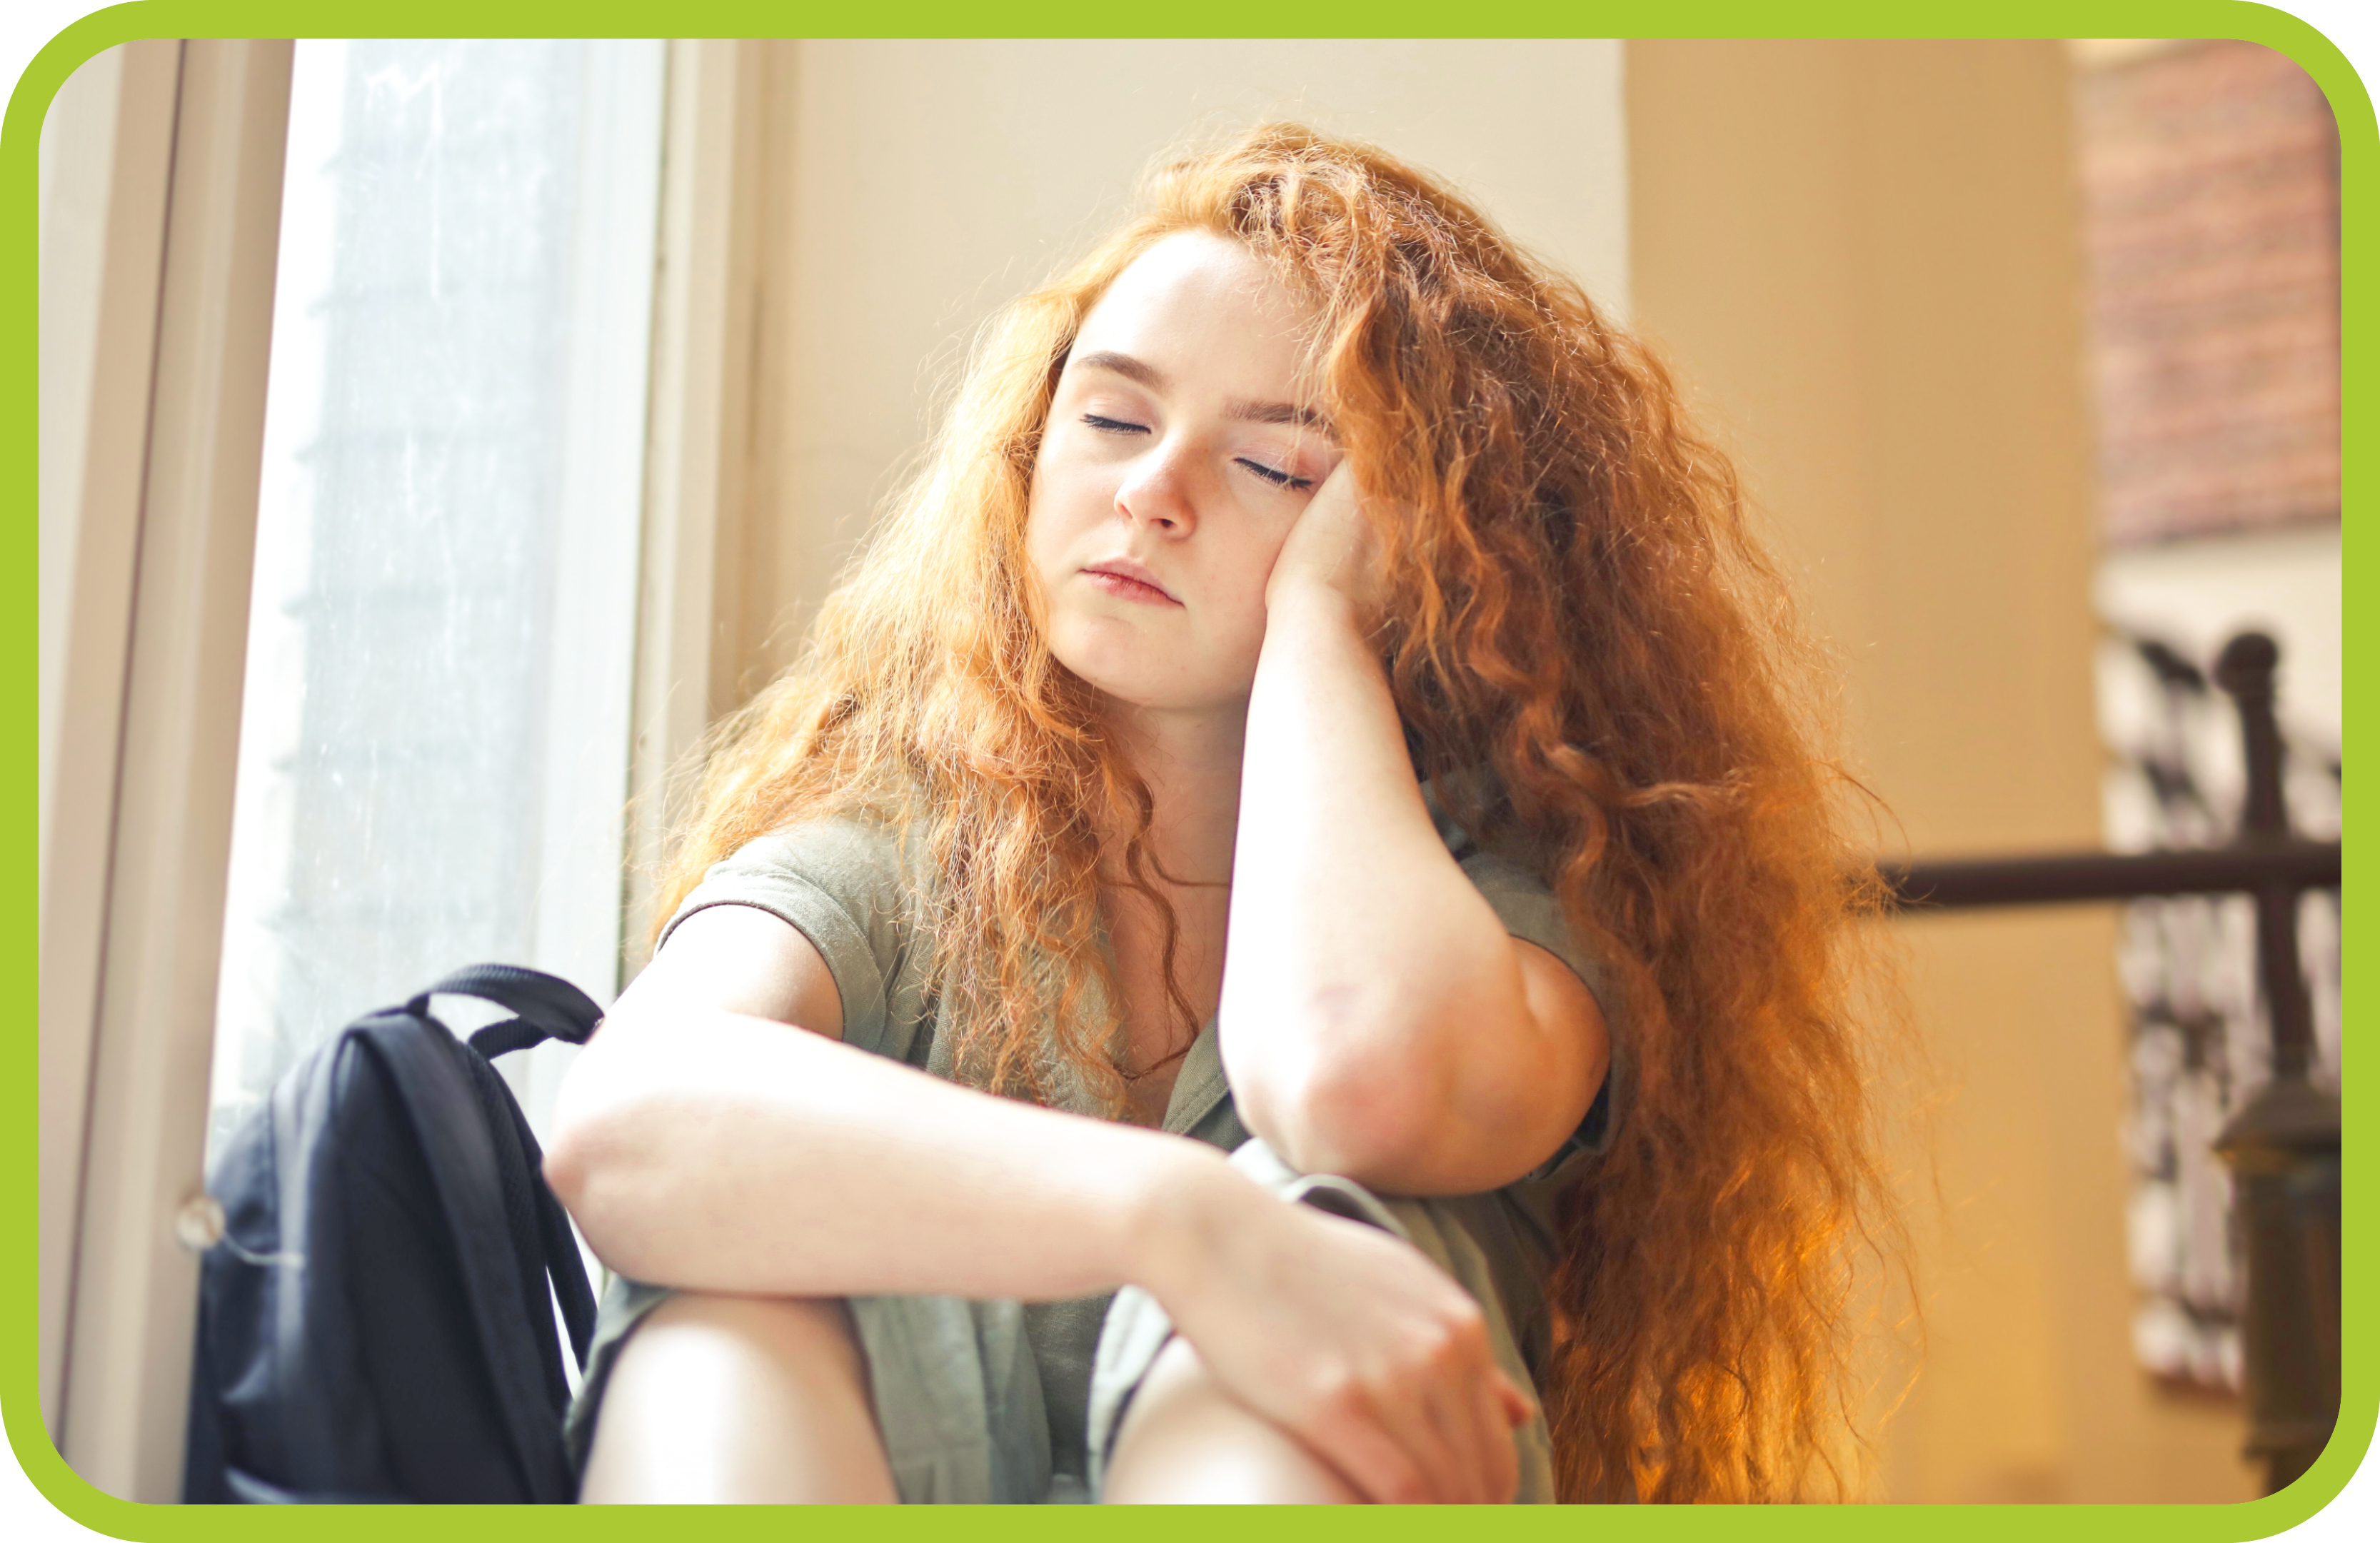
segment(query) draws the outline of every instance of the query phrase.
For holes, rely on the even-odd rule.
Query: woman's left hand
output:
[[[1277,557],[1266,590],[1269,609],[1294,592],[1327,592],[1346,601],[1359,625],[1367,631],[1388,595],[1378,548],[1350,460],[1342,459],[1318,489],[1291,530]]]

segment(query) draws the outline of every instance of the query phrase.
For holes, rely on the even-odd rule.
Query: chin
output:
[[[1149,639],[1101,619],[1088,624],[1061,625],[1053,629],[1050,647],[1056,661],[1117,707],[1170,713],[1206,713],[1245,709],[1254,662],[1236,678],[1198,678],[1167,666],[1180,650],[1155,647]]]
[[[1235,705],[1245,709],[1246,692],[1238,693],[1235,703],[1231,693],[1199,688],[1186,684],[1176,677],[1154,678],[1149,674],[1112,667],[1086,669],[1061,655],[1059,661],[1093,688],[1109,704],[1116,708],[1163,713],[1194,713],[1213,711]]]

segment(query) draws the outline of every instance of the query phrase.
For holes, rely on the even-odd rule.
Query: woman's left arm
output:
[[[1297,1169],[1342,1174],[1382,1191],[1416,1195],[1476,1193],[1512,1182],[1549,1156],[1584,1118],[1609,1064],[1607,1027],[1586,986],[1550,953],[1512,936],[1439,836],[1419,792],[1382,664],[1370,640],[1371,552],[1350,470],[1344,465],[1319,489],[1284,546],[1269,585],[1267,632],[1250,701],[1220,1012],[1221,1051],[1243,1120]]]

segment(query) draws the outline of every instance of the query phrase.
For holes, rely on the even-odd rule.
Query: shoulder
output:
[[[1485,846],[1451,813],[1449,791],[1425,782],[1422,795],[1438,832],[1464,873],[1492,908],[1511,936],[1543,950],[1583,982],[1602,1021],[1610,1057],[1602,1086],[1580,1130],[1534,1177],[1543,1177],[1559,1166],[1574,1173],[1574,1159],[1608,1148],[1633,1072],[1633,1036],[1614,967],[1606,952],[1566,917],[1546,872],[1552,863],[1548,853],[1505,844]]]
[[[762,885],[795,879],[836,892],[869,893],[909,884],[908,852],[910,834],[905,827],[888,816],[862,812],[821,815],[782,825],[748,841],[709,869],[689,900],[719,886]]]
[[[755,837],[707,869],[701,881],[687,893],[661,932],[662,948],[690,917],[721,906],[750,907],[774,916],[798,931],[816,950],[832,974],[842,1001],[845,1040],[900,1055],[906,1047],[873,1042],[889,1035],[899,1039],[909,1014],[900,1011],[915,942],[923,923],[921,883],[923,833],[886,816],[859,812],[804,818]]]
[[[1440,788],[1429,782],[1422,785],[1423,798],[1441,839],[1467,878],[1490,905],[1511,935],[1546,949],[1583,980],[1609,1021],[1618,1004],[1601,953],[1590,947],[1564,916],[1546,872],[1549,861],[1544,853],[1500,844],[1490,849],[1456,820]]]

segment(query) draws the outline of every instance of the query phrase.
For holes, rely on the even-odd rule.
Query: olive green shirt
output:
[[[784,919],[816,946],[840,990],[844,1042],[948,1078],[953,1074],[940,1005],[928,981],[931,933],[917,852],[905,853],[898,831],[858,819],[836,818],[804,823],[758,838],[711,868],[672,918],[662,936],[697,911],[717,905],[752,905]],[[1569,966],[1595,995],[1611,1030],[1611,1072],[1580,1130],[1532,1174],[1494,1193],[1446,1202],[1482,1248],[1527,1365],[1541,1366],[1551,1330],[1543,1289],[1556,1249],[1555,1199],[1590,1156],[1608,1147],[1629,1087],[1629,1046],[1605,972],[1571,936],[1546,882],[1513,858],[1483,851],[1444,816],[1426,787],[1426,801],[1451,852],[1512,934],[1545,948]],[[1077,1478],[1086,1471],[1085,1431],[1093,1356],[1111,1293],[1026,1306],[1026,1334],[1038,1368],[1050,1426],[1052,1470]],[[1224,1075],[1214,1021],[1208,1021],[1184,1056],[1161,1127],[1232,1152],[1247,1140]],[[1053,1106],[1100,1114],[1063,1075]]]

